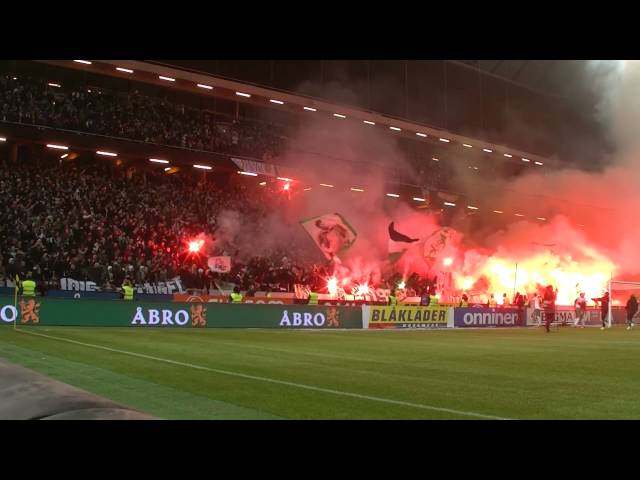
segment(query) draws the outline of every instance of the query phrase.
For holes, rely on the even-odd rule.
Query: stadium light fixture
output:
[[[395,198],[399,198],[399,195],[394,193],[386,193],[386,196]]]
[[[313,189],[310,187],[302,189],[305,191],[309,191]]]
[[[543,162],[536,161],[533,163],[539,166],[542,166],[543,164]]]
[[[341,114],[335,113],[334,112],[333,116],[344,119],[346,118],[346,116]]]
[[[0,137],[0,142],[6,142],[6,138],[4,137]]]
[[[206,170],[211,170],[212,168],[211,166],[195,164],[192,166],[195,168]]]
[[[69,147],[61,145],[53,144],[47,144],[46,146],[49,148],[63,150],[68,150]]]
[[[278,181],[279,180],[290,182],[294,180],[293,179],[285,177],[277,177]]]
[[[155,163],[168,164],[169,162],[169,161],[162,159],[150,158],[149,161]]]
[[[493,210],[493,213],[502,214],[505,212],[498,210]]]
[[[270,101],[271,103],[283,105],[284,103],[283,101],[272,99],[270,99]]]
[[[260,182],[259,185],[262,186],[266,186],[266,181],[262,181],[264,182]]]
[[[164,170],[166,172],[172,169],[170,168],[172,167],[165,167]]]
[[[360,192],[364,192],[364,189],[357,188],[351,187],[350,189],[351,191]]]
[[[73,60],[74,62],[84,64],[91,65],[92,63],[91,61],[83,60]]]
[[[432,160],[438,162],[440,161],[439,158],[433,157],[432,156]]]
[[[171,77],[168,77],[160,75],[157,77],[161,80],[173,82],[175,82],[175,79]]]
[[[370,125],[376,125],[375,122],[374,122],[367,120],[363,120],[363,123]]]
[[[416,132],[416,135],[422,137],[427,137],[427,134],[422,133],[420,132]]]
[[[121,67],[118,67],[114,68],[118,71],[119,71],[130,74],[134,73],[134,71],[130,69]]]
[[[537,217],[537,220],[544,221],[546,221],[546,218],[542,217]]]
[[[236,91],[235,94],[239,96],[250,98],[251,96],[250,94]]]
[[[508,158],[512,158],[512,155],[507,153],[504,153],[503,155]]]
[[[492,150],[487,148],[483,148],[483,151],[488,153],[492,153],[494,151]]]
[[[389,126],[389,129],[396,131],[401,131],[401,129],[397,127],[393,126]]]
[[[117,156],[117,153],[112,152],[102,151],[98,150],[100,151],[96,151],[96,152],[98,155],[109,156],[113,157]]]
[[[446,206],[455,207],[456,205],[455,203],[449,202],[444,202],[445,207]]]
[[[318,110],[316,109],[311,107],[303,106],[304,110],[315,112]]]
[[[524,217],[524,215],[519,213],[515,213],[515,216],[520,217]]]
[[[469,148],[473,148],[473,146],[469,144],[463,143],[463,147]]]
[[[328,184],[320,183],[320,186],[322,186],[330,188],[334,188],[334,185]]]
[[[17,80],[17,77],[12,77],[13,80]]]
[[[197,87],[209,90],[213,90],[213,87],[209,85],[197,83]]]
[[[451,142],[450,141],[449,139],[444,138],[440,137],[442,138],[439,138],[439,141],[447,143]]]
[[[62,157],[59,158],[63,159],[67,157],[68,157],[69,154],[67,153],[64,154],[60,156]]]
[[[526,158],[522,158],[522,161],[525,162],[530,162],[530,160]]]
[[[426,199],[418,197],[413,197],[412,199],[415,201],[422,202],[426,202]]]
[[[52,82],[48,83],[48,85],[53,87],[60,88],[61,86],[62,85],[55,83],[50,83]]]
[[[239,171],[237,173],[242,175],[251,176],[258,176],[258,174],[253,172]]]
[[[478,207],[469,205],[466,207],[471,210],[478,210]]]

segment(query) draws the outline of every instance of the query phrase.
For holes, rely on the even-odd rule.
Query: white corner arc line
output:
[[[166,363],[224,375],[289,386],[314,391],[355,398],[428,410],[480,418],[498,420],[513,420],[509,418],[483,414],[474,412],[458,410],[385,398],[331,389],[264,377],[257,376],[230,371],[212,368],[153,356],[114,348],[110,347],[82,342],[76,340],[33,332],[20,329],[16,329],[18,332],[52,339],[122,354]]]

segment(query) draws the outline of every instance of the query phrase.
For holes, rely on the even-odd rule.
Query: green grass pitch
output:
[[[513,419],[640,419],[640,331],[627,331],[622,325],[601,332],[598,328],[575,329],[566,326],[548,335],[541,329],[466,329],[427,331],[328,331],[237,329],[187,329],[18,327],[25,332],[15,332],[11,326],[0,326],[0,357],[32,369],[69,384],[166,419],[478,419],[495,417]]]

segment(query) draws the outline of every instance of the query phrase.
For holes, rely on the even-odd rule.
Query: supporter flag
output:
[[[388,227],[389,239],[388,243],[389,259],[392,263],[397,261],[408,249],[411,243],[419,241],[419,239],[413,239],[395,230],[394,226],[394,222],[391,222]]]
[[[437,230],[424,240],[424,258],[427,263],[432,264],[449,244],[457,233],[451,228],[444,227]]]
[[[211,271],[221,273],[226,273],[230,272],[231,268],[231,260],[229,256],[217,256],[213,257],[208,257],[208,266]]]
[[[321,251],[327,260],[337,260],[337,254],[350,248],[357,238],[357,233],[340,214],[334,213],[332,214],[326,214],[301,221],[300,223],[310,236]]]

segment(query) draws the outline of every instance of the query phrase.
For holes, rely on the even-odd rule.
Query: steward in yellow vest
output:
[[[469,306],[467,294],[463,294],[461,298],[461,300],[459,304],[459,307],[467,307]]]
[[[242,303],[243,297],[243,296],[240,292],[240,291],[239,287],[234,287],[233,291],[230,295],[230,302],[233,303]]]
[[[22,295],[29,297],[36,297],[36,283],[32,280],[32,276],[31,272],[27,272],[26,276],[26,280],[21,282],[22,290]]]
[[[394,288],[392,291],[391,289],[388,299],[388,305],[391,306],[395,306],[399,303],[398,302],[396,295],[396,292]]]
[[[318,294],[315,292],[310,292],[309,295],[308,300],[308,304],[311,305],[318,305]]]
[[[123,299],[127,301],[133,301],[134,297],[134,289],[131,284],[129,280],[125,280],[124,284],[122,285],[122,289]]]

